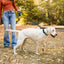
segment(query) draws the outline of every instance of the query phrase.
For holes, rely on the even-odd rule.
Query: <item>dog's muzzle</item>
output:
[[[54,39],[57,35],[58,34],[52,35],[51,33],[51,35]]]

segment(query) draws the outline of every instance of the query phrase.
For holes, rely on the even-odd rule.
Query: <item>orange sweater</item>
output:
[[[18,9],[15,3],[14,2],[14,7],[11,1],[9,0],[0,0],[0,18],[1,20],[2,10],[3,8],[3,11],[7,11],[14,10],[15,7],[15,10],[19,11],[18,10]]]

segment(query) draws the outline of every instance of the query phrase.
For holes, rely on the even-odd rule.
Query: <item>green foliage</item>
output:
[[[44,22],[50,25],[53,24],[58,24],[63,25],[64,23],[64,1],[62,0],[52,0],[52,2],[49,1],[51,0],[44,1],[46,0],[41,0],[43,1],[39,4],[41,5],[35,5],[33,1],[34,0],[15,0],[18,7],[20,7],[22,12],[29,18],[33,20],[35,22],[39,24],[39,23]],[[28,21],[23,15],[20,17],[25,19],[23,22],[25,21],[25,24],[29,24],[27,23],[32,24],[30,21]]]

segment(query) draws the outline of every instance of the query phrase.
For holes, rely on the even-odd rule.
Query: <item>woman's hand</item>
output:
[[[17,10],[17,12],[20,12],[20,10]]]

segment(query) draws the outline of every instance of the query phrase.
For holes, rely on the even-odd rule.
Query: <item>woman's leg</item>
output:
[[[14,12],[11,12],[10,21],[12,31],[13,30],[15,30],[16,24],[16,16]],[[11,45],[13,49],[14,47],[17,43],[16,33],[14,32],[12,32],[12,44]]]
[[[6,11],[6,15],[3,11],[3,15],[2,19],[4,24],[4,29],[6,29],[4,30],[9,29],[9,18],[7,13]],[[5,31],[4,34],[4,47],[9,47],[10,42],[9,37],[9,33]]]

